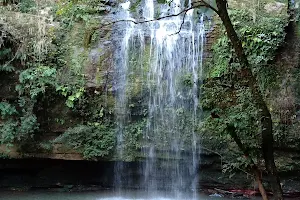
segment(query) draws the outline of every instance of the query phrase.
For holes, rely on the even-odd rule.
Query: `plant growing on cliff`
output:
[[[32,98],[30,99],[34,99],[41,93],[45,93],[47,87],[56,87],[56,69],[45,66],[39,66],[36,68],[30,68],[21,72],[19,76],[19,82],[21,83],[16,86],[16,89],[19,93],[19,95],[28,95]]]
[[[22,112],[17,112],[15,107],[5,102],[1,102],[0,104],[1,116],[2,120],[0,124],[0,143],[5,145],[9,147],[9,146],[13,146],[14,142],[21,146],[25,144],[34,137],[34,133],[38,130],[39,126],[38,121],[37,123],[37,118],[32,112],[30,108],[32,106],[26,107],[22,106],[25,106],[21,104],[18,105],[22,107],[23,107]]]
[[[74,21],[75,22],[82,21],[88,22],[94,14],[100,14],[106,11],[106,7],[105,2],[96,0],[80,0],[76,1],[70,0],[63,0],[58,3],[56,14],[56,15],[60,17],[63,22],[69,24],[67,25],[72,25]]]
[[[274,86],[277,80],[278,72],[269,63],[274,59],[276,51],[282,44],[284,41],[285,36],[284,25],[288,23],[286,17],[262,16],[254,23],[251,19],[251,13],[243,10],[235,11],[236,10],[229,12],[234,26],[242,42],[243,47],[251,65],[253,72],[256,76],[259,82],[259,85],[262,91],[269,89]],[[213,56],[212,61],[209,66],[210,70],[208,74],[208,78],[220,77],[227,74],[231,73],[235,70],[239,70],[241,66],[236,58],[234,51],[232,51],[231,43],[226,35],[222,35],[213,46]],[[224,28],[221,32],[225,32]]]
[[[214,134],[222,141],[230,144],[230,134],[226,128],[228,124],[234,124],[237,132],[248,152],[251,158],[260,170],[264,170],[261,154],[257,149],[259,149],[261,140],[257,133],[260,132],[259,123],[256,106],[251,102],[253,97],[246,86],[243,82],[241,66],[236,58],[235,53],[232,49],[231,43],[225,34],[221,34],[218,39],[213,46],[213,56],[211,62],[209,62],[207,77],[203,90],[203,107],[213,113],[207,117],[204,126],[204,131]],[[234,10],[229,13],[234,26],[242,41],[245,51],[251,64],[252,69],[256,76],[261,90],[265,95],[267,90],[278,84],[278,73],[274,67],[270,64],[276,55],[276,49],[283,43],[285,34],[283,29],[287,18],[278,16],[260,16],[255,23],[251,20],[251,14],[243,10]],[[235,170],[244,170],[248,171],[252,163],[239,151],[235,150],[237,146],[229,145],[228,150],[224,153],[225,159],[230,162],[223,166],[224,171],[234,173]],[[225,31],[221,29],[221,33]]]
[[[82,153],[84,158],[89,159],[97,159],[105,157],[112,153],[115,146],[115,141],[116,141],[114,129],[110,127],[103,125],[98,124],[96,125],[79,125],[75,127],[69,129],[63,134],[56,139],[55,140],[56,143],[63,143],[68,146]]]
[[[10,116],[17,113],[15,106],[12,105],[7,102],[0,102],[0,110],[1,118],[7,118],[5,117]]]
[[[279,200],[283,199],[282,191],[274,160],[273,133],[272,122],[271,115],[266,102],[262,94],[259,86],[259,82],[257,81],[257,77],[252,68],[248,58],[246,48],[244,48],[243,43],[236,30],[229,16],[227,9],[227,1],[223,0],[216,0],[216,7],[212,7],[211,5],[204,1],[200,1],[201,5],[207,6],[214,10],[218,15],[222,21],[226,31],[228,37],[231,43],[240,68],[241,75],[237,76],[243,84],[244,86],[248,88],[253,100],[253,103],[257,110],[257,117],[260,126],[262,154],[265,161],[266,168],[269,176],[270,177],[270,181],[275,199]],[[239,148],[245,156],[249,157],[249,150],[245,147],[238,134],[238,124],[233,123],[229,121],[229,122],[224,124],[225,128],[229,134],[236,143]],[[260,191],[264,199],[268,199],[267,195],[263,187],[261,179],[259,170],[257,166],[252,160],[250,160],[251,166],[251,170],[255,176],[259,185]],[[223,114],[218,112],[213,114],[218,118]],[[235,81],[228,87],[235,89]]]
[[[125,151],[125,155],[123,155],[121,159],[123,159],[127,161],[131,161],[135,159],[137,159],[135,158],[141,155],[137,154],[141,152],[143,135],[143,131],[145,130],[146,124],[147,121],[144,119],[142,120],[138,121],[130,124],[125,127],[124,140],[125,145],[124,146]]]

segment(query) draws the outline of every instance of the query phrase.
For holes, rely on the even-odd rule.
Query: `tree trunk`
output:
[[[266,167],[269,176],[270,182],[273,192],[274,198],[277,200],[283,200],[283,194],[278,175],[274,160],[274,149],[273,144],[274,140],[273,137],[272,122],[271,115],[269,111],[261,93],[259,87],[250,67],[247,57],[244,52],[241,41],[236,33],[228,14],[227,9],[227,0],[216,0],[218,10],[218,14],[222,21],[225,27],[228,37],[232,44],[238,59],[242,67],[248,75],[244,77],[247,82],[249,87],[251,90],[256,106],[259,111],[259,115],[261,118],[261,123],[262,129],[261,133],[262,137],[262,149]]]
[[[253,171],[255,178],[256,181],[258,185],[259,190],[263,199],[264,200],[268,200],[268,197],[264,187],[262,183],[261,173],[259,169],[255,168],[254,167]]]
[[[250,169],[254,175],[254,177],[258,185],[259,190],[263,199],[264,200],[268,200],[268,197],[264,187],[262,183],[261,173],[259,169],[250,156],[249,151],[249,149],[244,146],[237,134],[236,131],[235,127],[233,125],[229,124],[227,128],[227,129],[229,132],[229,133],[239,148],[243,153],[250,161],[251,164]]]

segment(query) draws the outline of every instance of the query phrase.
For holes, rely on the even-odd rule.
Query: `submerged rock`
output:
[[[222,197],[220,198],[225,197],[221,194],[219,194],[215,193],[208,196],[213,197]]]

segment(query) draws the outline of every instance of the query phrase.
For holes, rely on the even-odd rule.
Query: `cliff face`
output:
[[[0,94],[3,115],[1,127],[2,141],[1,149],[3,156],[7,155],[13,158],[32,157],[52,158],[72,160],[95,159],[114,160],[115,136],[115,95],[118,84],[114,78],[115,74],[114,67],[114,57],[120,50],[117,45],[124,30],[124,22],[118,22],[117,17],[120,13],[118,2],[108,1],[79,1],[75,4],[64,0],[57,4],[49,0],[39,4],[32,0],[32,4],[9,4],[3,7],[2,23],[5,28],[3,33],[12,36],[3,38],[5,42],[1,47],[1,52],[5,53],[8,49],[12,54],[19,55],[14,58],[3,53],[4,67],[9,62],[13,68],[0,70],[2,78],[0,84],[3,89]],[[128,116],[130,116],[130,125],[126,127],[127,153],[126,160],[140,159],[142,131],[145,127],[145,120],[147,113],[147,89],[145,85],[145,76],[141,74],[141,67],[137,57],[138,53],[128,50],[132,58],[131,65],[136,71],[129,75],[130,83],[128,89]],[[145,52],[142,67],[146,74],[146,64],[149,60],[150,46],[149,41],[145,47]],[[141,9],[140,1],[133,2],[130,11],[134,17]],[[109,144],[107,149],[101,149],[101,143]],[[16,35],[16,30],[24,31],[24,35]],[[212,39],[207,36],[207,41],[211,43]],[[25,17],[28,22],[24,21]]]
[[[83,179],[84,184],[91,184],[95,183],[105,187],[111,187],[113,171],[106,172],[113,164],[109,161],[118,160],[114,155],[115,143],[115,93],[113,61],[114,53],[120,49],[115,49],[119,31],[122,31],[122,25],[113,22],[118,14],[117,1],[95,1],[71,3],[67,1],[56,3],[49,1],[38,3],[32,0],[31,4],[9,4],[1,7],[0,22],[0,89],[0,129],[1,157],[7,157],[24,159],[30,157],[69,160],[102,160],[102,162],[75,162],[77,167],[65,178],[59,179],[58,174],[65,174],[64,169],[71,169],[74,162],[50,160],[25,160],[24,162],[35,162],[34,167],[19,165],[21,161],[17,160],[2,160],[2,168],[12,172],[1,184],[6,187],[14,186],[19,184],[10,184],[15,172],[24,169],[30,169],[30,173],[22,172],[32,183],[36,181],[42,186],[43,177],[57,176],[44,185],[55,185],[65,180],[64,185],[78,181],[70,178],[73,174],[77,174],[84,164],[91,165],[92,173],[88,173],[84,179],[79,175],[78,180]],[[298,170],[300,162],[299,151],[300,137],[298,133],[300,101],[299,91],[299,27],[295,20],[285,30],[286,35],[284,44],[276,51],[276,56],[272,63],[273,69],[278,74],[276,86],[267,90],[265,95],[272,112],[275,125],[277,157],[277,164],[282,172],[291,173]],[[144,98],[147,93],[141,84],[143,75],[137,73],[131,77],[129,114],[131,122],[130,126],[126,127],[127,151],[126,161],[130,161],[130,170],[134,171],[141,157],[141,131],[145,126],[145,119],[147,103]],[[207,151],[202,154],[203,183],[211,187],[215,184],[230,184],[230,180],[219,183],[220,177],[225,180],[221,172],[221,167],[218,152]],[[215,21],[216,25],[208,31],[205,56],[207,60],[213,59],[212,47],[221,34],[221,25]],[[224,155],[228,146],[233,143],[223,145],[213,135],[203,136],[203,145],[209,149],[215,148]],[[286,12],[286,5],[272,0],[263,7],[264,11],[280,15]],[[104,172],[98,175],[108,182],[102,184],[95,178],[99,166]],[[239,5],[237,1],[228,1],[233,8],[241,5],[247,8],[247,1]],[[132,4],[131,12],[139,12],[139,0]],[[149,46],[145,46],[145,62],[148,62]],[[28,178],[31,173],[36,173],[40,179],[36,180]],[[133,55],[132,64],[138,68],[138,64]],[[257,5],[253,5],[253,19],[257,14],[255,10]],[[46,165],[53,165],[48,174]],[[250,182],[246,181],[245,187],[249,186]],[[135,56],[135,51],[130,53]]]
[[[112,65],[113,49],[112,23],[116,2],[101,1],[79,2],[75,3],[66,1],[56,2],[46,0],[41,2],[33,1],[14,3],[9,2],[1,7],[0,24],[2,28],[1,33],[0,53],[1,59],[0,63],[1,89],[0,96],[1,122],[1,151],[3,156],[18,157],[44,157],[64,159],[83,159],[82,151],[78,149],[73,150],[62,144],[63,141],[53,141],[69,128],[82,124],[89,126],[103,126],[105,130],[110,131],[113,116],[114,102],[112,83],[113,73]],[[81,137],[85,138],[84,132]]]

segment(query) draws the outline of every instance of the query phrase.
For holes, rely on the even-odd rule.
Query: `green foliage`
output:
[[[260,122],[257,109],[253,103],[253,98],[250,91],[247,87],[236,84],[235,86],[230,86],[230,81],[227,82],[223,80],[214,80],[205,84],[202,102],[203,109],[208,111],[210,114],[205,116],[204,122],[201,128],[201,132],[205,133],[205,138],[210,144],[214,141],[219,141],[220,144],[213,147],[213,149],[219,149],[222,153],[224,161],[225,160],[229,162],[223,166],[224,172],[231,172],[242,169],[243,170],[248,169],[249,162],[249,158],[244,158],[241,151],[234,141],[228,129],[228,126],[234,126],[236,133],[242,142],[245,148],[249,150],[249,153],[252,159],[257,158],[260,154],[258,150],[260,147]]]
[[[115,146],[115,140],[116,142],[115,134],[115,130],[110,127],[103,125],[98,124],[97,126],[91,125],[79,125],[75,127],[69,129],[62,135],[57,138],[54,142],[62,142],[68,146],[77,150],[83,154],[84,158],[89,159],[93,159],[102,158],[108,156],[113,150]]]
[[[204,88],[203,109],[209,109],[211,113],[215,113],[219,116],[215,118],[210,116],[207,119],[205,126],[209,131],[219,134],[220,136],[228,134],[226,130],[228,125],[233,125],[236,129],[238,133],[241,137],[248,138],[249,143],[252,136],[254,141],[255,141],[255,136],[258,131],[259,119],[258,121],[257,110],[252,101],[253,98],[249,89],[250,88],[245,87],[225,88],[220,85],[218,81],[214,81],[214,85],[208,85]],[[255,145],[255,142],[254,143],[250,145]]]
[[[100,14],[106,11],[105,4],[98,0],[75,0],[77,1],[71,0],[64,0],[59,2],[58,7],[56,13],[56,15],[62,19],[65,23],[70,24],[77,21],[83,21],[88,22],[91,18],[92,15],[96,14]]]
[[[10,117],[15,114],[17,114],[16,108],[12,105],[6,102],[1,102],[0,104],[1,118],[5,120],[1,123],[0,124],[0,144],[4,144],[11,145],[13,142],[15,138],[15,135],[17,127],[17,123],[13,121]]]
[[[57,92],[60,92],[63,96],[67,97],[66,104],[69,108],[73,108],[76,101],[78,101],[83,95],[85,91],[85,88],[83,86],[78,88],[70,86],[58,86],[56,89]]]
[[[39,127],[37,122],[37,118],[33,113],[33,102],[29,103],[25,101],[22,95],[29,95],[34,99],[40,88],[42,91],[44,86],[42,82],[45,77],[50,75],[46,72],[40,74],[41,70],[36,70],[30,69],[23,71],[18,70],[26,63],[30,66],[35,65],[35,58],[40,56],[41,54],[38,55],[33,52],[34,48],[30,48],[41,41],[34,40],[38,38],[32,37],[33,34],[27,32],[35,32],[36,24],[32,24],[31,20],[26,20],[24,16],[31,16],[29,15],[23,15],[17,18],[15,17],[11,17],[11,13],[9,9],[3,11],[0,15],[0,23],[3,28],[4,34],[6,37],[0,39],[3,43],[0,44],[1,48],[0,53],[0,71],[9,72],[15,71],[19,74],[20,73],[19,79],[20,83],[16,88],[20,94],[19,105],[15,102],[10,102],[13,104],[9,104],[5,102],[0,102],[1,116],[2,120],[0,123],[0,143],[9,146],[16,145],[20,147],[21,146],[29,141],[32,141],[34,134]],[[19,8],[29,2],[25,0],[17,4]],[[30,65],[26,57],[30,55]],[[27,22],[24,24],[22,23],[22,19]],[[27,25],[31,26],[29,31]],[[11,77],[12,73],[6,75]]]
[[[142,148],[144,132],[146,128],[146,124],[147,120],[145,119],[131,123],[125,127],[124,138],[124,143],[125,151],[123,156],[122,154],[122,159],[126,160],[127,161],[132,161],[136,159],[140,154],[141,148]]]
[[[6,144],[8,146],[13,146],[13,144],[16,138],[16,132],[18,124],[15,122],[11,120],[8,121],[0,124],[0,137],[1,135],[0,142],[2,144]]]
[[[202,101],[203,109],[208,113],[201,128],[201,132],[205,133],[206,138],[211,138],[219,141],[223,144],[227,144],[225,149],[221,144],[223,159],[230,161],[222,167],[225,172],[231,172],[237,170],[247,170],[249,166],[249,159],[243,156],[241,151],[234,141],[229,131],[228,126],[234,126],[237,135],[242,142],[244,146],[249,152],[251,158],[259,166],[260,153],[258,150],[260,147],[260,122],[257,109],[253,103],[254,100],[250,90],[243,81],[243,76],[248,76],[243,71],[224,29],[223,29],[218,39],[213,46],[213,56],[211,61],[208,65],[209,71],[207,75],[207,80],[203,87],[203,97]],[[284,29],[287,23],[287,17],[279,15],[275,17],[270,15],[259,14],[254,22],[252,13],[244,10],[230,10],[230,17],[239,36],[253,72],[257,77],[260,88],[264,91],[275,86],[278,75],[277,71],[271,64],[275,57],[277,49],[284,43],[285,33]]]
[[[34,0],[0,0],[0,3],[5,3],[7,4],[6,7],[13,7],[10,9],[13,9],[20,12],[24,13],[28,13],[36,11],[36,1]]]
[[[0,102],[0,108],[2,121],[0,121],[0,144],[4,144],[8,146],[12,146],[15,144],[21,146],[29,141],[33,139],[35,133],[39,128],[39,123],[37,122],[37,118],[33,113],[33,109],[34,103],[30,100],[25,100],[25,98],[20,98],[18,104],[19,110],[16,109],[16,105],[10,104],[6,102]]]
[[[15,68],[11,65],[11,61],[14,59],[10,55],[14,53],[12,52],[11,48],[2,48],[2,51],[0,48],[0,68],[0,72],[11,72],[15,71]],[[7,61],[7,62],[4,61],[8,60]],[[5,63],[1,64],[3,62]]]
[[[130,5],[130,11],[132,12],[136,12],[136,11],[138,7],[141,3],[141,0],[137,0],[136,2]],[[158,3],[160,3],[159,1]]]
[[[88,51],[82,49],[82,42],[78,43],[78,40],[83,42],[83,37],[84,31],[78,29],[77,25],[72,28],[72,34],[70,38],[65,38],[64,40],[60,41],[62,46],[61,48],[64,48],[63,56],[62,58],[64,61],[64,66],[57,71],[57,84],[56,91],[66,97],[66,105],[70,108],[74,108],[75,103],[82,98],[85,92],[85,88],[86,80],[83,70],[85,65],[86,67],[88,60]]]
[[[236,171],[240,171],[240,170],[244,171],[245,169],[249,169],[251,167],[251,163],[249,159],[243,155],[240,154],[236,154],[234,157],[235,161],[232,161],[224,164],[223,167],[222,171],[223,173],[227,173],[231,174],[229,176],[230,178],[234,176]]]
[[[165,4],[169,2],[169,0],[158,0],[157,2],[160,4]]]
[[[10,119],[5,122],[0,124],[0,143],[8,146],[12,146],[16,141],[18,145],[21,145],[34,137],[34,132],[38,129],[38,125],[36,116],[34,115],[29,114],[24,116],[20,117],[20,121],[17,121]]]
[[[6,102],[0,102],[0,110],[1,118],[7,118],[5,117],[10,116],[14,114],[18,114],[17,113],[15,106],[12,105]]]
[[[4,72],[11,72],[15,71],[15,68],[11,65],[0,65],[0,73],[1,71]]]
[[[24,13],[28,13],[32,12],[36,10],[36,2],[33,0],[21,0],[18,4],[18,8],[20,12]]]
[[[91,16],[101,14],[106,10],[105,1],[93,0],[83,1],[63,0],[58,2],[27,0],[21,0],[16,4],[12,3],[5,7],[0,7],[0,25],[4,34],[0,35],[0,72],[9,72],[16,71],[19,75],[19,82],[16,87],[16,90],[19,94],[19,102],[13,102],[11,105],[5,102],[0,103],[1,120],[0,123],[0,140],[1,144],[23,146],[24,143],[40,144],[35,141],[41,137],[35,137],[39,129],[36,113],[40,118],[38,111],[43,106],[40,102],[54,95],[66,97],[66,106],[72,109],[74,116],[79,113],[74,112],[76,107],[85,95],[86,78],[83,72],[83,67],[88,63],[88,51],[82,51],[83,36],[85,31],[98,25],[99,19],[92,19]],[[110,111],[99,108],[93,107],[92,114],[94,118],[84,120],[95,128],[89,130],[95,134],[91,137],[87,136],[85,141],[92,143],[103,136],[109,146],[109,136],[114,137],[112,133],[112,128],[101,128],[104,121],[109,123],[109,120],[105,118],[104,113],[109,112],[114,108],[110,103]],[[91,144],[90,148],[86,145],[82,150],[84,155],[88,158],[106,155],[105,148],[108,152],[109,148],[100,142]],[[74,25],[73,22],[77,23],[71,31],[63,25]],[[60,22],[60,26],[52,20],[54,16]],[[51,15],[54,8],[56,6],[56,16]],[[45,145],[41,145],[43,149],[50,149]],[[66,123],[60,123],[61,126],[67,126]],[[21,17],[15,18],[16,12]],[[61,121],[68,121],[68,119],[64,119]]]
[[[220,77],[224,74],[228,73],[229,69],[229,61],[233,59],[233,52],[230,46],[229,40],[226,36],[219,38],[215,44],[213,46],[213,56],[212,63],[207,67],[211,69],[210,70],[208,74],[209,77]]]
[[[10,156],[6,153],[0,153],[0,158],[3,159],[10,159]]]
[[[246,53],[251,64],[256,65],[266,64],[274,58],[276,50],[281,46],[283,42],[285,37],[285,33],[284,29],[286,24],[287,24],[287,20],[279,17],[278,18],[274,17],[261,17],[254,23],[248,19],[248,23],[241,19],[247,18],[250,14],[243,11],[233,12],[232,11],[231,18],[234,23],[233,23],[239,34],[242,39],[242,44],[245,49],[245,53]]]
[[[276,165],[278,169],[278,171],[283,172],[289,172],[298,170],[300,166],[300,162],[299,159],[295,159],[297,156],[297,152],[296,154],[290,153],[292,154],[285,153],[281,155],[278,155],[276,161]]]
[[[85,94],[74,104],[74,108],[72,110],[83,118],[85,122],[90,123],[97,123],[112,124],[114,120],[115,101],[114,97],[110,94],[103,95],[99,94],[97,96],[94,92],[92,93],[88,92],[83,93]]]
[[[33,137],[34,132],[38,129],[38,124],[36,115],[28,114],[21,117],[20,116],[20,121],[19,126],[17,132],[17,140],[20,141],[28,139]]]
[[[11,54],[12,52],[11,48],[5,48],[2,50],[0,50],[0,55],[1,59],[3,59],[7,56]]]
[[[186,74],[185,74],[181,77],[180,84],[181,84],[188,87],[192,87],[194,83],[193,79],[193,75],[190,73]]]
[[[53,149],[53,145],[51,141],[45,141],[47,142],[42,142],[39,144],[39,148],[40,147],[42,151],[51,152]]]
[[[16,88],[20,95],[28,94],[32,99],[36,98],[39,94],[44,93],[45,93],[47,87],[53,86],[54,88],[56,85],[56,69],[45,66],[40,66],[36,68],[30,68],[21,72],[19,77],[19,81],[20,83]]]
[[[267,65],[274,59],[277,50],[283,43],[285,36],[284,28],[287,23],[286,19],[279,17],[261,17],[254,23],[249,12],[242,10],[237,11],[235,10],[230,12],[230,16],[232,20],[234,27],[242,41],[242,44],[249,61],[253,68],[253,72],[258,75],[259,80],[264,90],[268,86],[272,85],[276,78],[276,74],[271,66]],[[231,73],[235,70],[239,70],[240,66],[233,51],[229,40],[224,33],[217,41],[213,47],[213,60],[209,76],[212,77],[219,77],[225,74]]]

